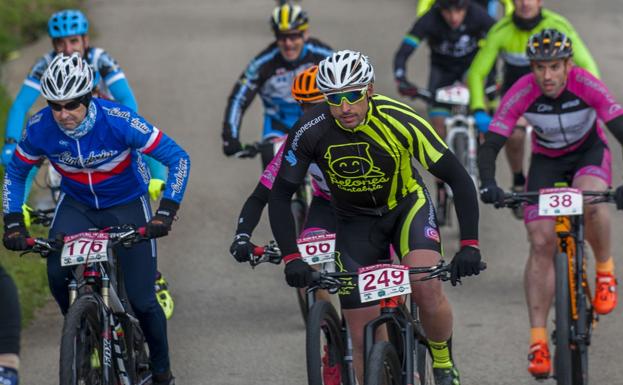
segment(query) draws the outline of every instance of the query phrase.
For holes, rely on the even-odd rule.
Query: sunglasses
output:
[[[280,33],[276,35],[276,39],[279,41],[284,41],[288,40],[293,41],[298,40],[303,38],[304,33],[302,32],[297,32],[293,33]]]
[[[90,95],[86,95],[72,100],[62,105],[51,101],[47,101],[48,106],[53,110],[59,112],[63,110],[71,111],[75,110],[80,107],[81,104],[87,104],[86,101]]]
[[[337,107],[341,106],[344,100],[351,105],[361,101],[365,97],[368,87],[363,87],[365,88],[360,89],[342,92],[329,94],[325,95],[325,99],[329,105],[335,106]]]

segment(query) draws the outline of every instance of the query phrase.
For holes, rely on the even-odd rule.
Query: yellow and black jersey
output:
[[[384,96],[375,95],[370,98],[367,116],[364,122],[354,129],[343,128],[331,115],[327,104],[320,105],[309,111],[295,124],[287,141],[279,176],[290,183],[297,184],[301,183],[311,162],[316,163],[324,174],[332,195],[333,203],[339,211],[380,215],[396,207],[403,198],[423,188],[422,179],[412,162],[412,158],[416,159],[427,169],[436,163],[447,150],[447,146],[427,122],[406,105]]]

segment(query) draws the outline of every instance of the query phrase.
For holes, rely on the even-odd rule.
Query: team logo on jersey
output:
[[[439,233],[436,229],[428,226],[425,226],[425,237],[434,241],[438,243],[440,242],[440,238]]]
[[[298,163],[298,161],[293,151],[294,150],[289,150],[285,156],[286,161],[293,167]]]
[[[383,184],[390,180],[379,168],[375,166],[372,158],[369,152],[370,143],[362,142],[329,146],[324,156],[328,161],[329,169],[327,173],[332,184],[345,191],[354,192],[374,191],[383,188]]]

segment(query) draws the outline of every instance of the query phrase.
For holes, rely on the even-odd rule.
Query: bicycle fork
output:
[[[401,341],[390,341],[394,346],[399,347],[398,343],[401,343],[403,349],[401,358],[402,366],[403,384],[408,385],[413,384],[415,372],[414,367],[413,352],[416,350],[414,345],[415,341],[414,324],[408,320],[407,316],[401,316],[402,309],[400,309],[401,302],[395,298],[381,299],[381,315],[367,324],[364,333],[364,362],[368,362],[372,348],[375,342],[375,337],[377,329],[381,326],[387,324],[392,324],[398,328],[400,332]]]

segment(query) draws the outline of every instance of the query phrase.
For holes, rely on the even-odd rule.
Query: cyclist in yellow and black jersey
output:
[[[441,242],[434,209],[426,187],[412,163],[413,157],[433,174],[448,183],[455,193],[461,236],[461,250],[453,257],[452,283],[460,277],[479,273],[481,259],[478,243],[478,205],[476,191],[469,175],[429,124],[406,105],[383,96],[373,94],[374,71],[367,57],[358,52],[338,51],[321,62],[316,80],[319,89],[325,96],[326,102],[305,113],[292,129],[285,146],[282,164],[269,199],[269,213],[272,230],[284,256],[286,280],[291,286],[304,287],[309,284],[311,269],[302,259],[297,249],[293,218],[290,214],[290,199],[301,183],[311,162],[316,163],[325,176],[336,212],[336,266],[343,271],[356,271],[360,267],[373,265],[389,258],[390,244],[406,266],[432,266],[441,260]],[[433,349],[435,377],[438,385],[459,385],[458,373],[451,359],[449,342],[452,332],[452,311],[439,281],[431,280],[413,287],[413,300],[419,305],[426,334]],[[352,334],[355,368],[362,384],[363,326],[380,313],[378,302],[361,303],[356,282],[351,281],[339,291],[341,306]]]

